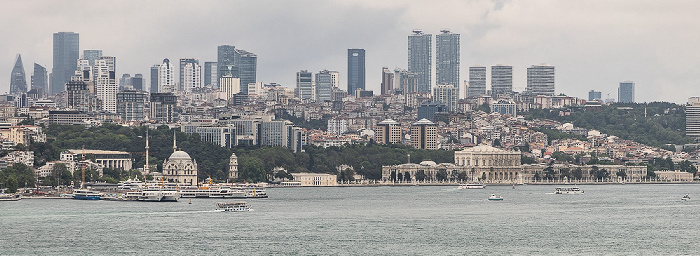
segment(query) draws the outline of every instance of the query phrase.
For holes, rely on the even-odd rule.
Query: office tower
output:
[[[131,84],[134,89],[140,91],[144,91],[143,86],[143,75],[141,74],[135,74],[134,77],[131,78]]]
[[[184,64],[182,59],[180,60],[181,68],[180,72],[182,76],[181,79],[181,83],[180,87],[182,91],[190,92],[194,89],[201,87],[201,67],[198,62],[198,60],[192,59],[185,59]]]
[[[172,123],[176,120],[175,113],[175,108],[177,104],[177,96],[171,93],[151,93],[150,102],[150,119],[160,123]]]
[[[102,101],[95,96],[90,90],[88,84],[82,81],[78,80],[73,80],[66,84],[66,102],[69,109],[85,112],[93,112],[102,110]]]
[[[700,137],[700,97],[690,97],[688,100],[688,104],[685,111],[686,113],[686,136],[691,137],[696,139]]]
[[[625,82],[620,82],[618,92],[618,101],[621,103],[634,103],[635,101],[635,83],[631,81],[623,81]]]
[[[467,90],[467,97],[471,98],[486,95],[486,81],[487,75],[486,67],[477,66],[473,67],[469,67],[469,86]]]
[[[348,49],[348,90],[348,94],[354,95],[356,90],[359,89],[365,90],[365,49]]]
[[[214,89],[218,89],[217,62],[205,62],[204,73],[204,86],[209,86]]]
[[[391,70],[390,71],[387,67],[383,67],[382,72],[381,93],[381,95],[386,95],[391,94],[393,86],[394,80],[394,75]]]
[[[235,94],[236,94],[240,93],[240,89],[241,85],[240,82],[240,78],[237,78],[230,75],[225,75],[227,76],[220,77],[218,82],[220,91],[224,92],[227,101],[233,98]]]
[[[65,84],[70,81],[70,79],[76,69],[77,62],[76,62],[79,57],[79,34],[71,32],[59,32],[53,34],[53,65],[50,84],[50,93],[55,94],[65,90]]]
[[[448,111],[455,111],[457,107],[457,103],[459,92],[458,87],[454,85],[450,84],[441,84],[443,85],[438,85],[434,88],[433,99],[434,101],[438,101],[446,105]]]
[[[93,67],[89,65],[89,61],[85,59],[77,59],[77,70],[74,72],[75,76],[71,77],[71,81],[80,81],[84,82],[87,86],[89,91],[94,94],[95,92],[95,84],[94,75],[93,75],[95,71]]]
[[[174,71],[174,67],[167,58],[162,61],[164,62],[159,66],[158,73],[158,93],[174,93],[177,88],[175,84]]]
[[[133,90],[120,91],[116,96],[117,98],[117,114],[121,115],[123,121],[140,121],[145,119],[145,108],[146,102],[148,95],[144,92]]]
[[[84,50],[82,59],[84,59],[88,60],[90,66],[94,66],[95,64],[95,60],[100,59],[98,58],[102,57],[102,50]]]
[[[127,73],[126,73],[122,75],[122,76],[119,80],[119,86],[123,88],[129,88],[132,86],[131,81],[131,75]]]
[[[118,87],[115,75],[116,68],[115,57],[102,56],[95,61],[94,73],[95,89],[95,94],[102,102],[102,109],[107,112],[116,113],[116,95],[118,91]]]
[[[403,92],[403,94],[415,93],[419,92],[419,78],[418,74],[404,70],[400,72],[400,77],[401,89]]]
[[[555,67],[553,66],[543,64],[541,65],[533,65],[527,69],[527,82],[526,93],[527,93],[533,96],[542,95],[554,95],[555,91]]]
[[[150,75],[151,75],[150,84],[150,91],[148,92],[154,93],[158,93],[159,88],[158,86],[159,82],[158,81],[159,75],[159,71],[160,65],[156,64],[157,65],[152,66],[150,70],[151,70]]]
[[[491,67],[491,95],[495,98],[502,95],[507,95],[512,94],[513,83],[513,79],[512,66],[496,65]]]
[[[590,101],[601,100],[602,98],[602,92],[600,91],[591,90],[590,92],[589,90],[589,95],[588,100]]]
[[[218,56],[217,61],[217,66],[218,70],[217,74],[218,78],[220,78],[226,75],[234,77],[238,77],[238,72],[235,68],[234,57],[235,59],[235,47],[230,45],[222,45],[217,47],[217,53]]]
[[[323,70],[315,75],[315,86],[316,100],[320,102],[325,101],[331,101],[332,91],[333,90],[332,83],[332,77],[329,70]]]
[[[295,90],[297,98],[303,100],[314,100],[315,92],[313,86],[312,77],[312,73],[306,70],[302,70],[299,72],[297,72],[296,79],[296,90]]]
[[[445,84],[449,84],[453,85],[457,88],[459,88],[459,84],[460,78],[459,79],[460,61],[460,34],[451,33],[449,30],[441,30],[442,33],[436,36],[436,81],[438,85]]]
[[[412,35],[408,35],[408,71],[417,74],[418,80],[418,92],[431,92],[431,73],[432,57],[431,53],[432,49],[431,43],[432,43],[432,34],[425,34],[420,30],[414,30]]]
[[[191,91],[191,88],[195,88],[200,86],[198,83],[197,85],[191,84],[196,80],[201,81],[201,73],[198,73],[202,70],[199,67],[199,60],[192,58],[186,58],[180,59],[179,74],[179,78],[178,91]],[[194,72],[195,68],[197,70],[198,74],[195,76]],[[185,83],[185,78],[189,79],[189,83]]]
[[[338,90],[340,87],[340,76],[338,71],[329,71],[331,76],[331,82],[334,89],[334,90]]]
[[[415,148],[419,149],[438,150],[437,129],[436,124],[426,119],[422,119],[417,122],[413,123],[410,130],[411,134],[410,139],[410,144]]]
[[[435,114],[438,113],[448,112],[447,106],[443,103],[438,101],[433,101],[429,102],[425,102],[421,104],[421,105],[417,107],[417,119],[421,120],[422,119],[434,120],[435,118]]]
[[[20,53],[16,58],[15,64],[11,72],[10,89],[10,94],[19,94],[27,92],[27,86],[26,77]]]
[[[379,144],[389,144],[400,143],[402,138],[402,132],[401,127],[399,123],[391,119],[387,119],[378,123],[375,129],[375,142]]]
[[[31,89],[38,89],[40,94],[41,94],[40,97],[43,97],[43,94],[47,92],[48,86],[48,77],[46,68],[36,63],[34,63],[34,71],[31,77]]]
[[[238,71],[238,76],[233,77],[239,77],[242,85],[247,85],[242,87],[241,93],[248,94],[247,87],[248,84],[256,82],[257,60],[257,55],[253,53],[243,50],[239,49],[235,49],[234,64]]]

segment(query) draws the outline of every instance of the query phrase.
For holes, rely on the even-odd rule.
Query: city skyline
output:
[[[515,91],[524,91],[527,67],[544,63],[557,67],[556,92],[584,98],[590,90],[602,91],[604,97],[615,98],[619,81],[632,80],[638,88],[636,102],[667,101],[682,103],[687,100],[687,94],[696,95],[694,68],[700,59],[699,52],[685,50],[700,41],[700,36],[681,32],[692,30],[700,21],[694,20],[693,2],[656,3],[618,2],[602,8],[578,2],[473,2],[445,1],[429,3],[419,2],[321,2],[297,13],[286,13],[292,3],[281,3],[271,6],[255,3],[230,3],[241,8],[226,8],[227,3],[209,5],[187,1],[164,9],[161,2],[138,3],[138,8],[132,8],[135,2],[71,2],[59,3],[38,1],[29,3],[13,2],[2,13],[5,20],[27,24],[22,28],[4,21],[0,28],[10,39],[0,53],[0,84],[0,93],[9,91],[10,74],[16,54],[22,54],[23,63],[39,63],[50,72],[52,68],[52,33],[68,31],[80,34],[80,50],[101,49],[105,55],[119,58],[118,78],[123,74],[148,73],[150,67],[163,59],[198,58],[201,62],[216,61],[216,46],[229,44],[258,54],[257,81],[278,83],[293,89],[295,82],[295,73],[300,70],[347,70],[346,49],[362,48],[372,53],[367,58],[366,90],[380,91],[382,67],[407,69],[406,37],[415,28],[434,35],[444,28],[461,35],[460,74],[466,74],[469,66],[491,66],[500,64],[513,66],[513,86]],[[156,21],[174,19],[185,13],[200,21],[181,26]],[[256,20],[255,24],[241,22],[222,29],[221,23],[232,16],[245,20]],[[332,7],[334,22],[322,22],[327,18],[318,11]],[[129,20],[112,27],[109,17],[129,16]],[[107,37],[93,31],[108,27],[115,36]],[[41,8],[63,10],[52,16],[42,15]],[[99,12],[101,19],[92,16],[99,14],[90,11],[98,6],[104,7],[109,12]],[[360,11],[366,16],[363,20],[356,20],[352,14]],[[596,16],[594,23],[578,17]],[[25,70],[27,77],[31,76],[30,70]],[[433,87],[435,68],[433,64]]]

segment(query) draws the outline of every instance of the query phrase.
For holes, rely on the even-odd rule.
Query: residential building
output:
[[[116,79],[115,70],[116,68],[115,57],[109,57],[103,56],[96,60],[94,69],[95,93],[98,99],[102,100],[102,109],[107,112],[116,113],[116,94],[118,91],[118,87]]]
[[[121,91],[117,93],[117,109],[116,113],[121,115],[123,121],[141,121],[146,119],[145,111],[145,107],[147,100],[148,96],[145,92],[134,90],[127,90],[125,91]]]
[[[176,118],[175,114],[175,110],[177,103],[177,96],[171,93],[151,93],[150,102],[150,119],[160,123],[174,123]]]
[[[491,95],[495,98],[504,95],[509,95],[513,93],[513,75],[512,66],[499,65],[491,66]]]
[[[555,67],[549,65],[543,64],[541,65],[533,65],[527,69],[527,82],[526,93],[527,93],[533,96],[541,95],[545,95],[550,96],[555,94]]]
[[[71,32],[59,32],[53,34],[53,64],[52,73],[50,81],[50,94],[55,94],[65,90],[65,84],[69,82],[77,67],[77,63],[76,61],[79,57],[79,34]]]
[[[393,90],[394,78],[394,73],[386,67],[383,67],[382,70],[381,94],[382,95],[387,95],[391,94]]]
[[[469,86],[467,90],[468,94],[467,95],[468,98],[473,98],[481,96],[486,94],[486,86],[487,74],[486,67],[480,66],[473,67],[469,67]]]
[[[410,144],[415,148],[419,149],[438,150],[438,140],[437,125],[429,120],[425,119],[422,119],[417,122],[413,123],[410,130]]]
[[[433,100],[443,103],[447,108],[447,110],[452,112],[457,109],[457,103],[459,92],[458,87],[454,85],[450,84],[441,84],[434,87]]]
[[[510,101],[502,100],[498,100],[500,101],[494,102],[490,106],[492,114],[493,113],[498,113],[502,115],[508,114],[514,117],[516,116],[516,110],[517,108],[515,103]]]
[[[178,91],[186,91],[188,92],[195,88],[201,87],[201,68],[199,64],[199,60],[194,58],[180,58],[179,74],[180,74],[179,78]]]
[[[460,34],[451,33],[449,30],[441,30],[441,34],[436,35],[436,85],[448,84],[453,85],[459,89],[458,87],[460,80],[459,76],[460,64]]]
[[[348,49],[348,94],[353,94],[358,89],[365,90],[365,54],[365,49]]]
[[[416,74],[418,79],[417,92],[426,92],[430,93],[431,91],[432,50],[432,34],[425,34],[420,30],[413,30],[413,34],[408,36],[408,71]]]
[[[97,98],[94,94],[90,92],[88,84],[82,81],[76,80],[78,81],[71,81],[66,84],[66,93],[65,91],[67,105],[68,109],[81,111],[84,112],[91,112],[98,111],[102,110],[102,100]]]
[[[623,81],[625,82],[620,82],[618,90],[618,102],[623,103],[634,103],[635,101],[635,83],[631,81]]]
[[[10,94],[21,94],[27,92],[27,86],[26,77],[22,61],[20,53],[16,58],[15,64],[12,70],[10,80]]]
[[[231,99],[237,94],[241,92],[241,84],[240,78],[237,78],[230,75],[226,75],[219,78],[219,83],[218,81],[219,89],[220,91],[224,92],[225,98],[227,101]]]
[[[175,69],[174,67],[167,58],[163,60],[163,62],[158,69],[158,89],[157,93],[175,93],[177,88],[175,82],[174,71]]]
[[[375,142],[381,144],[390,144],[401,143],[402,139],[402,132],[401,125],[397,122],[391,119],[387,119],[378,123],[375,129]]]
[[[591,101],[602,100],[602,92],[600,91],[590,90],[589,93],[588,101]]]

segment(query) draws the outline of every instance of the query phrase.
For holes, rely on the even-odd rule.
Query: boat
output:
[[[79,189],[73,191],[73,199],[84,200],[100,200],[102,196],[102,194],[98,192],[85,189]]]
[[[246,202],[242,201],[237,201],[239,202],[223,202],[217,203],[217,207],[216,211],[223,212],[238,212],[251,211],[250,207]]]
[[[0,201],[17,201],[21,200],[21,195],[19,194],[7,194],[4,193],[0,194]]]
[[[585,192],[582,190],[578,187],[556,187],[555,190],[555,194],[582,194]]]
[[[690,199],[689,195],[687,194],[680,199],[683,201],[689,201]]]
[[[268,197],[264,188],[260,187],[250,187],[252,188],[248,188],[245,190],[246,194],[246,198],[268,198]]]
[[[186,198],[246,198],[246,193],[244,190],[226,187],[203,187],[199,188],[180,189],[180,193],[181,197]]]
[[[485,187],[486,186],[482,183],[467,183],[465,184],[460,184],[459,189],[484,189]]]
[[[502,201],[503,199],[503,197],[501,195],[491,194],[488,199],[488,200],[493,201]]]

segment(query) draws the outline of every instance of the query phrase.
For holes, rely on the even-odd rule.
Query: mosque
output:
[[[194,186],[198,184],[197,174],[198,175],[197,161],[191,158],[189,154],[181,150],[177,149],[175,136],[174,135],[173,146],[173,152],[169,158],[164,162],[162,175],[163,175],[164,180]]]

